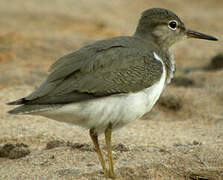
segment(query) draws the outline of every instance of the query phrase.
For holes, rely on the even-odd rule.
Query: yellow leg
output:
[[[89,133],[91,137],[92,140],[97,152],[99,160],[103,169],[105,176],[108,176],[108,172],[106,167],[104,159],[101,151],[100,148],[98,141],[98,135],[94,133],[94,130],[92,129],[90,129]]]
[[[104,172],[105,176],[108,176],[108,172],[106,167],[104,159],[102,154],[101,151],[98,141],[98,135],[94,133],[94,129],[90,129],[89,133],[93,142],[98,155],[98,158],[100,162]]]
[[[106,129],[104,135],[105,133],[105,138],[107,149],[108,156],[109,166],[109,177],[114,178],[115,178],[114,170],[113,165],[113,161],[111,147],[111,138],[112,130],[112,126],[110,123],[109,125]]]

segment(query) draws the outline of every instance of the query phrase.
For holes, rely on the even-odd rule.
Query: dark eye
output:
[[[176,29],[178,25],[177,21],[173,20],[169,21],[168,25],[170,29],[175,30],[176,30]]]

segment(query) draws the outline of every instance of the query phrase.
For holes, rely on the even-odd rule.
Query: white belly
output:
[[[100,98],[78,103],[67,104],[59,108],[54,109],[46,111],[39,112],[38,114],[55,120],[81,126],[88,129],[93,128],[100,134],[105,130],[109,123],[112,123],[113,130],[122,127],[128,123],[139,118],[146,113],[150,111],[158,99],[164,87],[166,78],[166,71],[163,65],[163,73],[159,81],[152,86],[136,93],[132,93],[126,94],[115,95],[108,97]],[[155,58],[163,63],[155,53],[154,55]]]

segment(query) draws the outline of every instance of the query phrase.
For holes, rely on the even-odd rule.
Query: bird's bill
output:
[[[213,36],[212,36],[202,33],[192,30],[188,29],[186,32],[188,38],[195,38],[209,40],[217,41],[218,39]]]

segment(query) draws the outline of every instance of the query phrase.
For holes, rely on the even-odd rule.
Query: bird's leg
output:
[[[94,129],[90,129],[89,133],[94,145],[96,149],[96,151],[98,155],[99,160],[103,169],[105,176],[108,176],[108,172],[106,167],[104,159],[101,151],[100,148],[98,141],[98,136],[94,131]]]
[[[107,149],[108,156],[109,168],[109,177],[113,178],[115,177],[113,165],[112,153],[111,148],[111,140],[112,128],[112,124],[110,123],[108,127],[106,129],[104,133],[105,134],[105,138]]]

